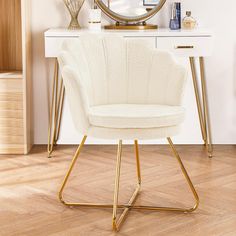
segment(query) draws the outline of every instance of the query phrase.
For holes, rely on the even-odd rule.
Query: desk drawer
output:
[[[157,48],[161,50],[166,50],[170,51],[178,56],[190,57],[209,56],[211,55],[212,47],[212,37],[157,37]]]
[[[77,37],[45,37],[45,57],[48,58],[56,58],[61,50],[62,45],[65,40],[68,39],[75,38],[79,38]]]
[[[63,43],[66,39],[77,38],[79,37],[45,37],[45,57],[48,58],[53,58],[57,57],[60,51]],[[125,38],[130,39],[140,39],[144,41],[149,46],[155,48],[156,46],[156,37],[139,37],[125,36]]]

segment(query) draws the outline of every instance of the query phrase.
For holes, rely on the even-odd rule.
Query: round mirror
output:
[[[162,7],[167,0],[132,0],[126,1],[128,0],[95,0],[97,4],[105,14],[117,22],[115,25],[109,25],[104,27],[107,29],[156,29],[158,25],[150,25],[146,24],[146,20],[147,20],[154,16]]]

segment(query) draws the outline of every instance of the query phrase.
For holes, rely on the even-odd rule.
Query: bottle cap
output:
[[[189,18],[191,15],[191,11],[186,11],[186,14]]]

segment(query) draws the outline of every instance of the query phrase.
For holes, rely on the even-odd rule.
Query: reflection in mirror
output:
[[[109,25],[104,26],[105,29],[117,29],[124,30],[129,29],[136,30],[140,30],[157,29],[157,24],[148,24],[145,22],[151,18],[160,11],[164,4],[165,4],[166,0],[109,0],[94,0],[104,13],[113,20],[115,21],[115,24]]]
[[[104,3],[109,9],[118,14],[125,16],[133,17],[142,15],[147,13],[147,6],[149,9],[154,6],[160,2],[160,0],[128,0],[130,1],[124,0],[103,0]]]

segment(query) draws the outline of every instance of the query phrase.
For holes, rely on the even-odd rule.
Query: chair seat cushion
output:
[[[156,105],[134,104],[115,104],[111,105],[102,105],[90,107],[89,112],[89,121],[91,125],[99,127],[114,128],[123,129],[121,128],[128,129],[153,128],[174,126],[178,125],[183,122],[184,118],[184,108],[178,106]]]

